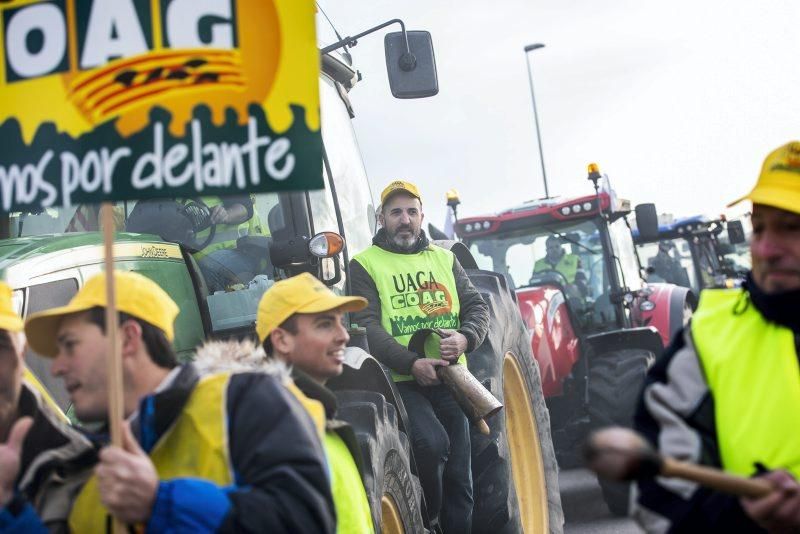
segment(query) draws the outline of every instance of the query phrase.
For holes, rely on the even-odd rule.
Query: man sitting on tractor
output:
[[[127,219],[126,228],[129,232],[155,234],[167,241],[177,242],[189,249],[197,262],[210,293],[226,290],[233,286],[246,284],[258,274],[263,273],[268,260],[266,250],[255,248],[255,252],[239,248],[239,238],[247,236],[268,236],[269,232],[257,212],[253,196],[244,194],[236,196],[188,198],[173,200],[151,200],[137,202]]]
[[[434,524],[437,518],[445,534],[470,532],[473,504],[469,423],[451,394],[437,377],[436,368],[454,362],[466,363],[466,355],[482,343],[489,326],[489,309],[452,252],[430,243],[421,228],[423,216],[420,192],[414,184],[395,180],[382,191],[379,221],[382,227],[373,239],[373,245],[354,257],[350,265],[352,293],[367,298],[368,307],[352,316],[357,323],[366,328],[369,345],[376,358],[389,368],[409,415],[410,436],[429,513]],[[444,337],[429,336],[425,349],[426,357],[421,357],[407,348],[414,332],[425,328],[438,328]]]
[[[685,287],[690,287],[690,283],[685,268],[681,265],[680,260],[676,257],[677,251],[674,243],[667,240],[661,240],[658,244],[658,253],[649,260],[653,273],[648,279],[651,282],[662,282],[679,285]]]
[[[245,284],[260,272],[260,259],[237,249],[237,242],[240,237],[251,235],[266,235],[250,194],[230,197],[206,197],[202,199],[209,211],[206,223],[194,235],[195,243],[201,243],[205,245],[193,254],[209,287],[210,292],[225,290],[232,284]]]
[[[576,254],[567,253],[562,244],[562,239],[555,235],[551,235],[546,240],[546,254],[544,258],[537,260],[534,266],[534,274],[549,271],[556,271],[562,275],[568,284],[574,284],[578,270],[581,268],[580,259]]]

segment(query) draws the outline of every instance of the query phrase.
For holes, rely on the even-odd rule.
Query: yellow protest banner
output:
[[[114,200],[236,194],[246,191],[270,191],[322,188],[318,82],[320,56],[316,45],[314,0],[12,0],[0,2],[2,61],[0,65],[0,211],[27,211],[45,207]]]

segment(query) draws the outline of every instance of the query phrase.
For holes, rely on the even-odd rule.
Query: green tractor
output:
[[[263,292],[276,281],[302,272],[312,272],[338,293],[347,294],[349,258],[371,244],[376,218],[369,186],[351,121],[355,114],[349,95],[361,76],[351,65],[348,54],[338,54],[335,45],[321,49],[320,93],[322,134],[324,145],[323,190],[253,194],[254,211],[263,225],[261,235],[240,237],[236,250],[257,259],[257,269],[220,291],[211,289],[194,255],[199,247],[195,219],[174,218],[186,212],[171,202],[116,203],[115,212],[119,227],[114,246],[116,269],[140,272],[158,282],[181,307],[176,326],[175,348],[183,360],[191,360],[196,347],[206,339],[253,338],[257,304]],[[470,355],[469,366],[474,375],[506,406],[501,413],[489,420],[491,435],[473,434],[474,531],[561,533],[563,521],[549,420],[541,388],[541,380],[514,297],[502,275],[478,269],[465,248],[458,255],[492,310],[491,328],[485,342]],[[364,479],[375,523],[384,532],[422,532],[436,529],[429,522],[407,433],[407,412],[385,368],[370,355],[363,330],[353,325],[344,374],[329,384],[339,398],[339,417],[353,425],[362,451]],[[97,206],[83,205],[31,213],[11,213],[0,222],[0,270],[13,289],[15,307],[22,316],[66,303],[90,277],[101,271],[103,259],[102,235],[98,230]],[[423,81],[399,67],[395,45],[405,32],[386,35],[387,65],[395,96],[409,98],[430,95],[431,73],[436,81],[429,33],[407,32],[411,48],[423,68],[428,57],[429,76]],[[30,351],[26,356],[28,365],[65,409],[69,399],[60,381],[50,376],[49,361]],[[193,199],[193,204],[202,210],[204,199]],[[189,223],[188,232],[178,230]]]

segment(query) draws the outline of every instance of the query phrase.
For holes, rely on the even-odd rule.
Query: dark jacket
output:
[[[216,532],[335,532],[335,520],[325,457],[312,422],[296,399],[282,386],[279,379],[266,373],[244,372],[232,374],[227,390],[227,404],[229,448],[236,479],[234,488],[205,487],[184,483],[184,479],[161,482],[148,529],[159,532],[162,527],[171,530],[180,525],[215,525]],[[152,443],[141,443],[146,452],[171,427],[198,380],[198,373],[192,365],[186,365],[169,389],[152,397],[154,405],[153,417],[133,425],[145,435],[152,434]],[[219,510],[226,510],[220,517],[214,517]],[[154,524],[161,514],[162,524]]]
[[[709,390],[692,340],[690,326],[675,337],[671,345],[648,373],[645,387],[636,412],[634,426],[661,454],[682,457],[691,454],[689,460],[714,467],[721,467],[714,417],[714,400]],[[666,483],[660,478],[642,480],[638,482],[638,498],[633,515],[645,530],[652,533],[715,532],[764,533],[744,512],[737,497],[707,489],[696,484],[675,479]],[[660,440],[662,436],[670,435],[670,440]],[[695,445],[687,449],[687,443]]]
[[[147,528],[152,532],[173,531],[257,532],[285,533],[306,532],[334,533],[335,517],[325,457],[312,422],[300,404],[281,384],[280,379],[263,372],[237,372],[231,375],[227,390],[227,421],[230,458],[235,477],[235,485],[223,488],[204,480],[188,478],[161,481]],[[150,451],[164,433],[168,431],[182,411],[199,378],[199,374],[192,364],[183,367],[168,388],[142,400],[138,417],[131,426],[145,451]]]
[[[414,362],[419,356],[397,342],[383,327],[381,321],[381,304],[376,284],[361,264],[355,258],[350,264],[350,275],[352,294],[367,298],[369,305],[363,311],[353,313],[353,321],[366,329],[370,351],[379,361],[399,374],[408,375]],[[489,326],[489,308],[473,285],[456,258],[453,264],[453,272],[460,304],[460,327],[458,331],[466,337],[467,343],[466,353],[471,352],[483,342]],[[385,229],[381,229],[373,239],[373,245],[396,254],[415,254],[427,248],[430,244],[423,231],[416,246],[410,251],[401,251],[395,248],[386,236]]]
[[[68,518],[74,499],[84,483],[88,479],[97,460],[97,448],[94,443],[66,422],[62,416],[55,414],[36,389],[23,381],[18,407],[18,417],[32,416],[33,423],[23,443],[19,475],[16,482],[17,493],[13,500],[0,512],[0,532],[66,532]]]

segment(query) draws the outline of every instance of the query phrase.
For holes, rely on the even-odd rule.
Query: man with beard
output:
[[[761,476],[773,485],[773,492],[759,499],[741,499],[677,480],[654,479],[641,481],[635,517],[649,532],[800,532],[800,385],[798,358],[800,339],[800,143],[794,141],[768,154],[754,190],[733,204],[749,198],[753,204],[751,249],[752,269],[741,289],[704,291],[691,324],[674,341],[649,374],[635,417],[635,427],[663,454],[724,469],[743,476]]]
[[[488,329],[489,313],[487,306],[452,253],[430,243],[421,228],[423,216],[420,193],[414,184],[395,180],[382,191],[379,221],[382,227],[373,239],[373,245],[355,256],[350,266],[353,294],[367,298],[369,305],[364,310],[353,314],[354,321],[366,328],[370,348],[375,357],[389,368],[408,412],[412,445],[431,520],[440,524],[444,532],[470,532],[473,502],[468,421],[448,391],[437,378],[436,367],[456,362],[466,363],[465,355],[482,343]],[[426,359],[408,349],[408,343],[414,332],[423,328],[440,330],[441,338],[429,336],[425,346]]]

